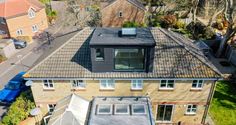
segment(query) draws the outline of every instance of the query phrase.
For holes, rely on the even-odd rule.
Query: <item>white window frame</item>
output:
[[[48,113],[51,114],[52,114],[55,109],[56,105],[57,104],[47,104],[48,109]],[[53,108],[51,108],[52,105]],[[50,111],[51,110],[53,111]]]
[[[142,104],[132,104],[131,108],[132,110],[132,114],[134,115],[147,114],[147,110],[146,107],[147,109],[146,105]],[[134,113],[134,106],[143,106],[144,108],[144,113]]]
[[[36,14],[35,13],[35,12],[31,7],[28,12],[28,13],[29,18],[34,18]]]
[[[38,26],[36,25],[32,25],[32,31],[35,32],[33,33],[38,32]]]
[[[162,90],[173,90],[175,87],[175,80],[165,80],[166,81],[165,86],[166,87],[161,87],[161,81],[164,81],[162,80],[160,80],[159,89]],[[173,81],[173,88],[168,88],[168,81]]]
[[[204,84],[204,80],[193,80],[191,85],[191,89],[196,90],[201,90],[202,89]],[[194,81],[197,81],[196,86],[197,87],[194,87],[192,86]],[[198,82],[201,81],[202,81],[202,83]],[[201,84],[201,87],[198,86]]]
[[[123,12],[121,11],[120,10],[118,14],[120,14],[117,16],[122,17],[123,17]]]
[[[22,29],[18,29],[16,32],[16,33],[18,36],[23,35],[23,30]]]
[[[74,89],[81,89],[79,90],[83,89],[82,90],[85,89],[86,89],[86,84],[84,80],[73,80],[69,81],[71,82],[71,88]],[[73,87],[74,81],[76,81],[76,88],[74,85]],[[83,87],[79,85],[84,84],[84,87]],[[78,82],[81,81],[83,82]]]
[[[114,107],[114,111],[115,109],[114,114],[130,114],[130,110],[129,105],[125,104],[115,104]],[[117,106],[126,106],[127,110],[127,112],[125,113],[118,113],[117,110]]]
[[[185,114],[190,115],[195,115],[197,111],[197,108],[199,106],[195,105],[197,104],[188,104],[186,108],[186,110]],[[189,108],[187,107],[192,106],[190,108],[190,112],[188,112],[188,110]],[[194,105],[196,106],[196,108],[193,108]],[[192,110],[196,110],[195,112]]]
[[[97,107],[97,114],[102,115],[108,115],[112,114],[112,111],[113,109],[111,104],[98,104]],[[99,108],[102,106],[110,106],[110,112],[106,113],[103,113],[99,112]]]
[[[115,89],[115,80],[111,79],[102,79],[104,80],[100,80],[100,89],[103,90],[114,90]],[[113,84],[114,87],[111,87],[109,84],[108,80],[112,80],[112,82],[114,85]],[[103,83],[101,82],[105,80],[106,81],[105,85],[106,83],[106,87],[103,87],[102,85]]]
[[[135,79],[137,80],[131,80],[131,90],[142,90],[143,88],[143,80]],[[141,83],[141,87],[140,89],[139,85],[140,84]],[[140,82],[139,84],[139,81],[142,81]]]
[[[49,81],[48,79],[46,80],[42,80],[43,88],[43,89],[48,90],[53,90],[54,88],[54,82],[53,80],[49,80],[53,82],[50,83]],[[47,81],[46,85],[47,83],[49,87],[45,87],[45,82],[43,81]],[[53,86],[53,87],[50,87],[50,85],[51,83]]]

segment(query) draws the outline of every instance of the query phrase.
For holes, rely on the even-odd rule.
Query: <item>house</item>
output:
[[[136,22],[140,24],[144,22],[145,15],[146,9],[142,3],[138,0],[107,0],[107,1],[102,3],[101,6],[101,10],[102,26],[105,27],[120,27],[122,26],[124,22],[129,21]]]
[[[1,0],[0,3],[0,32],[2,37],[9,37],[28,36],[34,36],[37,32],[41,32],[47,28],[48,24],[44,5],[42,4],[37,0]]]
[[[154,125],[154,119],[152,115],[152,111],[148,97],[130,96],[118,96],[112,97],[108,96],[108,97],[104,96],[94,97],[93,100],[89,101],[80,97],[80,96],[76,94],[72,94],[62,99],[57,103],[55,108],[49,120],[48,125],[109,125],[147,125]]]
[[[17,51],[13,42],[11,39],[0,39],[0,55],[4,56],[4,57],[8,58],[15,54]]]
[[[75,93],[88,100],[92,100],[96,96],[148,96],[150,100],[152,112],[156,123],[161,124],[169,123],[178,124],[199,124],[204,123],[213,94],[216,81],[222,78],[221,74],[218,71],[205,57],[203,53],[199,52],[196,46],[180,35],[177,35],[171,31],[160,28],[85,28],[78,33],[50,55],[34,67],[29,70],[24,76],[25,80],[31,80],[33,83],[31,87],[36,106],[40,106],[44,113],[51,112],[54,108],[56,103],[61,99],[73,93]]]

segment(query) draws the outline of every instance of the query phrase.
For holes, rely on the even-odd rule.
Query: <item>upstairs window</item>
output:
[[[31,18],[35,17],[35,13],[31,8],[28,12],[29,19],[30,18]]]
[[[192,89],[202,89],[203,85],[203,80],[193,80],[192,87]]]
[[[143,88],[143,80],[132,80],[131,83],[131,89],[134,90],[142,90]]]
[[[187,106],[186,114],[196,114],[197,109],[197,105],[189,104]]]
[[[102,48],[96,48],[96,59],[94,60],[99,61],[104,61],[104,49]]]
[[[100,89],[114,89],[115,88],[115,84],[114,80],[100,80]]]
[[[160,87],[160,89],[173,89],[174,87],[174,80],[161,80]]]
[[[119,17],[123,17],[123,12],[121,10],[119,13]]]
[[[144,69],[144,64],[145,66],[144,60],[145,58],[144,49],[138,48],[140,49],[136,48],[138,49],[115,49],[115,70],[124,70],[131,71],[136,70],[141,71],[139,70],[143,71]]]
[[[43,80],[43,88],[46,89],[54,89],[54,85],[52,80]]]
[[[71,81],[72,85],[72,88],[77,89],[85,89],[86,86],[84,81],[82,80],[73,80]]]
[[[22,29],[18,29],[16,32],[17,35],[20,36],[18,35],[23,35],[23,30]]]

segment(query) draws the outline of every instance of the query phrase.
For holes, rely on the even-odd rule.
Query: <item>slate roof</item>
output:
[[[119,31],[121,31],[121,28],[96,28],[96,29],[93,34],[93,37],[91,38],[90,45],[125,45],[150,46],[155,46],[155,40],[154,40],[150,31],[148,28],[138,28],[136,29],[137,35],[135,36],[124,36],[120,37],[118,34]]]
[[[146,9],[142,2],[138,0],[126,0],[129,2],[139,8],[143,10],[147,10]],[[107,0],[106,2],[107,4],[103,6],[102,5],[102,9],[103,9],[117,1],[118,0]]]
[[[154,38],[156,42],[155,51],[155,57],[154,62],[153,71],[148,73],[144,72],[111,72],[97,73],[91,72],[91,64],[89,43],[93,32],[93,28],[86,28],[81,31],[63,45],[49,56],[33,68],[26,73],[25,78],[50,78],[54,79],[59,78],[87,78],[91,79],[96,78],[113,78],[117,79],[134,78],[146,78],[150,79],[163,78],[221,78],[220,74],[217,70],[197,49],[191,42],[187,39],[176,34],[170,31],[159,28],[150,28]]]
[[[154,119],[152,115],[152,112],[150,102],[148,98],[146,97],[130,96],[132,97],[120,96],[122,97],[116,96],[118,97],[95,97],[92,101],[92,105],[90,109],[91,110],[90,113],[88,120],[88,125],[155,125]],[[112,112],[112,114],[98,114],[97,109],[99,106],[100,105],[110,105],[114,108],[111,108]],[[115,114],[115,109],[117,105],[125,105],[129,107],[129,110],[127,114]],[[133,114],[132,110],[133,106],[134,105],[143,105],[145,110],[145,113],[143,114]]]

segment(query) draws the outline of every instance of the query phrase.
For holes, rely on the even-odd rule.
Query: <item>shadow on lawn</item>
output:
[[[214,98],[218,100],[218,101],[223,107],[231,109],[236,109],[236,99],[231,97],[228,95],[222,94],[221,92],[215,91]]]

